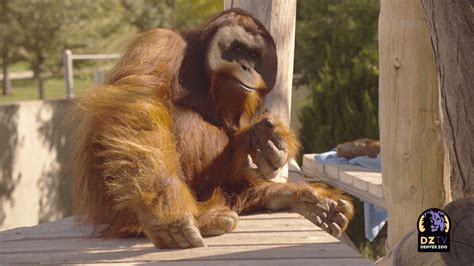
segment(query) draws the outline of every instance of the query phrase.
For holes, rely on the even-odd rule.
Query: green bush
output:
[[[305,153],[327,151],[339,143],[361,137],[378,138],[378,122],[377,118],[378,102],[378,62],[377,41],[378,1],[374,0],[304,0],[298,2],[295,66],[295,74],[299,77],[296,86],[306,86],[310,91],[310,96],[300,110],[300,119],[302,127],[299,133]]]

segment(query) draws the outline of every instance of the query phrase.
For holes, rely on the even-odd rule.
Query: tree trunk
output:
[[[249,12],[263,23],[272,36],[275,41],[278,58],[278,71],[274,88],[266,98],[262,110],[266,110],[280,117],[289,127],[290,121],[291,98],[293,75],[294,49],[295,41],[296,5],[296,0],[224,0],[224,8],[226,9],[235,7],[240,8]],[[276,182],[286,182],[288,175],[288,168],[286,165],[280,173],[280,176],[272,180]]]
[[[422,0],[423,6],[429,27],[437,65],[441,94],[441,106],[445,139],[449,152],[449,174],[453,199],[465,197],[474,197],[474,64],[474,6],[473,2],[462,0],[455,1],[441,0]]]
[[[38,83],[39,95],[39,99],[43,100],[45,99],[44,84],[44,79],[42,77],[38,77]]]
[[[38,81],[39,97],[39,99],[43,100],[45,99],[44,86],[44,79],[40,78]]]
[[[9,75],[8,66],[9,68],[9,53],[8,44],[4,42],[2,50],[2,70],[3,74],[2,87],[2,95],[11,95],[11,81]]]
[[[35,65],[31,68],[33,68],[34,75],[34,79],[37,81],[38,87],[38,98],[42,100],[45,98],[44,91],[44,79],[41,72],[41,65]]]
[[[381,9],[379,19],[379,112],[383,187],[384,197],[387,203],[389,223],[387,245],[388,249],[393,248],[403,235],[412,230],[421,212],[429,208],[442,208],[449,200],[449,188],[445,185],[450,182],[443,179],[444,150],[439,111],[439,94],[435,62],[428,30],[420,1],[409,0],[381,0]]]

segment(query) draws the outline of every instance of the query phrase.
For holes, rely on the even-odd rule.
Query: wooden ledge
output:
[[[365,168],[359,166],[344,164],[320,164],[315,158],[316,154],[305,154],[303,158],[302,172],[311,179],[308,181],[322,181],[332,186],[337,187],[363,200],[371,203],[383,208],[386,208],[386,204],[383,197],[382,178],[382,174],[378,171]]]
[[[80,227],[75,225],[72,217],[31,227],[16,228],[0,233],[0,262],[6,263],[122,263],[165,262],[178,265],[240,265],[244,264],[269,265],[372,265],[373,263],[361,257],[360,254],[297,214],[291,213],[275,213],[273,214],[261,214],[242,217],[235,232],[216,237],[205,238],[207,247],[182,250],[158,250],[144,237],[123,239],[107,240],[86,237],[90,231],[89,227]]]

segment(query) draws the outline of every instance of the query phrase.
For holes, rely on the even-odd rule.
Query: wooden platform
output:
[[[170,265],[242,265],[246,264],[259,265],[373,265],[373,263],[361,257],[359,253],[323,231],[299,215],[291,213],[278,213],[274,214],[262,214],[242,217],[236,231],[225,235],[204,239],[208,247],[183,250],[158,250],[144,237],[114,240],[106,240],[85,237],[91,229],[76,226],[72,217],[32,227],[17,228],[0,233],[0,263],[133,263],[158,262]]]
[[[344,164],[320,164],[315,158],[316,154],[305,154],[303,160],[302,171],[304,175],[314,180],[320,180],[332,186],[337,187],[354,196],[383,208],[387,208],[383,197],[382,180],[382,174],[378,171],[365,168],[359,166]]]

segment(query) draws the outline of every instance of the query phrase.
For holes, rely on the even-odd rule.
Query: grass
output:
[[[0,95],[0,105],[14,103],[19,101],[38,100],[39,98],[38,86],[36,81],[32,80],[12,80],[12,94],[8,96]],[[51,78],[45,81],[45,99],[61,99],[66,98],[65,88],[65,84],[63,78]],[[74,93],[76,96],[80,95],[89,89],[95,86],[94,80],[92,78],[83,77],[79,78],[74,78]]]
[[[10,64],[8,68],[10,73],[14,72],[29,71],[30,69],[30,68],[27,62],[23,61],[18,62],[13,64]]]

